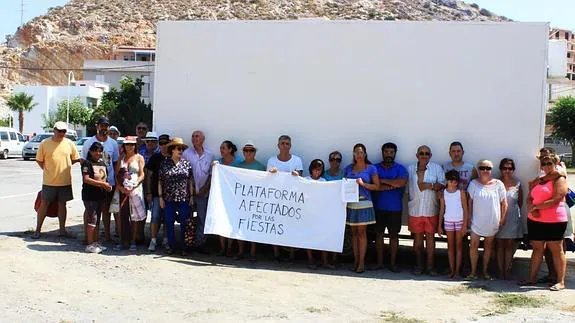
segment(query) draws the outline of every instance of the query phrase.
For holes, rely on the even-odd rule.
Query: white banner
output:
[[[273,173],[236,168],[217,164],[213,169],[205,229],[204,233],[219,235],[229,238],[268,244],[310,249],[342,252],[346,215],[346,204],[342,200],[342,186],[341,181],[326,182],[314,181],[284,173]]]

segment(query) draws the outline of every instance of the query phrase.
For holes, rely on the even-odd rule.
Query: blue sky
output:
[[[470,0],[469,3],[473,2],[477,3],[480,7],[488,9],[496,14],[503,15],[518,21],[549,21],[553,27],[560,27],[575,30],[575,0]],[[20,23],[20,6],[21,0],[0,0],[0,41],[4,41],[4,35],[15,33],[14,32]],[[63,5],[69,1],[66,0],[24,0],[24,20],[27,21],[38,15],[45,14],[48,8]]]

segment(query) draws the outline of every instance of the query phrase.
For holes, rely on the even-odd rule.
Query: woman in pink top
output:
[[[541,265],[544,251],[547,246],[551,252],[554,266],[557,273],[557,283],[549,288],[553,291],[558,291],[565,288],[565,282],[566,261],[563,249],[563,237],[567,224],[567,215],[564,203],[564,198],[568,190],[568,188],[565,176],[557,171],[555,167],[559,159],[554,153],[540,158],[541,168],[545,175],[534,180],[528,199],[528,231],[529,239],[533,249],[528,280],[520,282],[520,285],[532,285],[536,284],[536,277]]]

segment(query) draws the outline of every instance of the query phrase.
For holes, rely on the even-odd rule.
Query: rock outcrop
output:
[[[124,0],[71,0],[67,5],[50,9],[47,14],[35,18],[8,37],[6,43],[0,46],[0,86],[0,97],[7,94],[14,84],[66,84],[69,69],[81,69],[84,59],[104,59],[109,57],[113,46],[132,46],[155,47],[155,24],[161,20],[222,20],[226,19],[263,20],[295,19],[317,17],[324,17],[329,19],[400,20],[508,21],[506,17],[497,16],[475,5],[455,0],[142,0],[138,1]],[[82,78],[79,71],[76,78]]]

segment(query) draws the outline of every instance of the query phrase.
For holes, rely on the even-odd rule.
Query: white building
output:
[[[77,97],[81,99],[83,104],[88,107],[99,105],[102,95],[109,90],[109,85],[103,82],[78,80],[73,82],[71,86],[48,86],[40,85],[36,86],[24,85],[18,85],[14,86],[12,93],[16,93],[23,92],[34,97],[34,102],[38,104],[33,110],[24,114],[24,125],[23,134],[39,133],[44,131],[43,126],[44,124],[42,115],[48,115],[50,111],[55,111],[59,103],[70,98],[71,101]],[[79,135],[82,135],[83,129],[77,129]],[[15,121],[18,118],[15,112],[14,115]]]
[[[108,60],[85,60],[83,66],[84,78],[108,83],[112,87],[119,89],[121,80],[125,77],[130,77],[133,79],[141,79],[143,83],[141,98],[146,103],[151,103],[153,100],[153,86],[155,62],[156,57],[154,48],[145,48],[121,46],[112,49],[112,54]]]
[[[566,78],[568,71],[568,60],[567,56],[568,52],[568,45],[566,40],[549,40],[548,55],[548,78]]]

